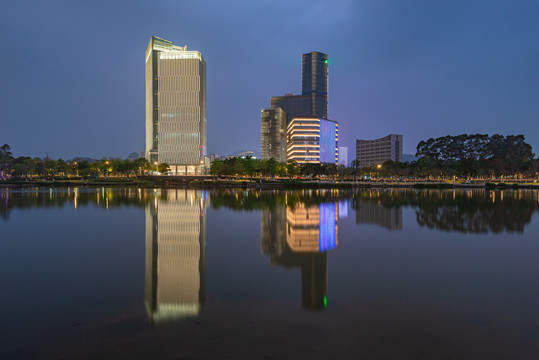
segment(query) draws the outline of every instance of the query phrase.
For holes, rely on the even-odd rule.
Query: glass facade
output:
[[[337,121],[309,117],[293,118],[287,129],[287,159],[296,161],[298,163],[325,163],[338,164],[338,125]]]
[[[286,138],[287,122],[286,113],[280,108],[279,107],[272,109],[261,109],[261,157],[265,160],[273,158],[277,161],[282,163],[287,161],[286,152]]]
[[[324,119],[328,119],[328,55],[320,52],[313,51],[302,55],[302,95],[307,95],[311,97],[311,107],[310,116],[319,117]]]
[[[171,42],[152,36],[146,54],[146,157],[152,163],[169,163],[172,174],[183,175],[205,174],[206,136],[206,64],[199,51],[187,51],[186,47],[174,46]]]
[[[283,109],[286,114],[287,118],[287,123],[291,121],[295,117],[307,116],[311,116],[311,96],[295,95],[284,95],[286,96],[272,97],[271,100],[271,108],[275,108],[279,107]]]

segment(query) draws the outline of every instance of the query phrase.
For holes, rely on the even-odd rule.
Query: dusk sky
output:
[[[1,109],[0,144],[9,143],[15,156],[22,155],[70,159],[74,157],[125,157],[132,152],[145,149],[145,51],[151,36],[156,35],[188,49],[201,51],[207,66],[207,112],[208,152],[224,155],[243,149],[260,151],[260,109],[269,107],[271,96],[301,92],[301,53],[319,51],[329,54],[329,118],[339,121],[340,146],[349,146],[349,160],[355,159],[355,139],[374,139],[391,133],[404,134],[404,153],[415,153],[416,144],[422,139],[465,133],[524,134],[538,155],[539,148],[539,1],[427,1],[380,0],[360,1],[294,1],[19,1],[3,1],[0,17],[1,60],[0,99]]]

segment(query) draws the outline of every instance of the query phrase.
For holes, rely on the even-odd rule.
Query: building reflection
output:
[[[154,192],[154,199],[146,204],[146,276],[145,287],[146,307],[149,319],[152,325],[172,320],[197,315],[200,311],[205,297],[205,259],[206,229],[205,211],[207,203],[207,198],[204,192],[193,190],[162,190]]]
[[[402,206],[394,207],[387,207],[382,205],[380,201],[376,202],[361,199],[356,201],[356,224],[372,224],[380,226],[393,231],[402,230]]]
[[[328,268],[327,251],[336,248],[338,241],[338,212],[336,203],[324,203],[319,205],[309,206],[303,203],[297,203],[294,208],[283,206],[271,209],[262,209],[261,214],[261,253],[270,255],[270,263],[275,266],[282,266],[288,268],[301,268],[301,298],[303,308],[311,310],[322,310],[327,306]]]

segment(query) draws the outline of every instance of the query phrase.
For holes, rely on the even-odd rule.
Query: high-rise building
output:
[[[172,174],[181,175],[205,174],[207,166],[205,157],[206,153],[206,65],[200,51],[188,51],[186,46],[182,47],[173,45],[172,42],[152,36],[146,52],[146,157],[152,164],[159,163],[169,163]]]
[[[323,53],[314,51],[302,55],[302,95],[294,95],[291,93],[287,93],[283,96],[271,97],[271,109],[281,108],[286,115],[287,126],[294,118],[304,118],[309,117],[328,120],[328,55]],[[267,136],[267,130],[264,129],[264,118],[262,118],[262,142],[261,147],[272,148],[276,146],[273,139]],[[262,109],[262,116],[268,116],[265,109]]]
[[[310,103],[311,107],[310,116],[326,119],[328,118],[328,55],[320,52],[313,51],[302,55],[302,95],[311,97]]]
[[[272,109],[262,109],[261,112],[262,141],[261,148],[261,157],[265,160],[273,158],[277,161],[282,163],[287,161],[286,147],[287,125],[286,113],[281,108],[277,107]]]
[[[338,160],[338,123],[332,120],[309,117],[301,117],[292,119],[287,128],[287,159],[292,160],[298,163],[320,163],[337,164]]]
[[[403,135],[391,134],[381,138],[373,140],[356,140],[356,159],[359,163],[359,167],[365,167],[383,164],[386,161],[391,160],[397,162],[402,162],[403,146]]]
[[[205,261],[206,223],[205,218],[206,198],[204,193],[194,190],[162,190],[154,195],[154,199],[147,204],[146,211],[146,307],[151,324],[197,315],[200,311],[205,297]]]

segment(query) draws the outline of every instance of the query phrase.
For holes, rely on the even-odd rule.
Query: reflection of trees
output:
[[[330,190],[326,189],[318,189],[316,190],[277,191],[271,190],[224,190],[216,191],[211,193],[211,208],[218,209],[222,207],[238,211],[253,211],[263,209],[273,209],[285,205],[291,208],[295,208],[298,203],[308,207],[323,203],[332,202],[352,197],[352,192],[335,189]]]
[[[90,205],[96,205],[106,207],[144,207],[147,202],[150,201],[150,193],[154,190],[148,190],[129,188],[66,188],[60,189],[41,190],[43,189],[15,191],[0,191],[0,216],[7,220],[11,211],[16,208],[24,210],[34,208],[63,208],[67,206],[80,207],[84,207]]]
[[[416,208],[416,216],[418,224],[433,229],[445,231],[456,231],[466,233],[485,233],[490,231],[496,233],[504,231],[513,232],[522,232],[525,225],[531,221],[533,213],[539,209],[539,204],[537,200],[538,190],[509,190],[505,191],[477,190],[413,190],[395,190],[365,191],[355,193],[352,207],[358,209],[360,202],[376,202],[387,208],[410,206]]]
[[[525,225],[531,221],[533,213],[539,209],[538,190],[511,190],[497,191],[480,189],[476,190],[467,190],[461,189],[449,190],[390,189],[355,191],[319,189],[315,190],[282,191],[264,190],[221,190],[209,192],[212,207],[216,209],[225,208],[237,211],[253,211],[263,209],[275,209],[284,205],[289,208],[295,208],[299,205],[308,207],[352,198],[352,208],[358,212],[362,205],[370,203],[386,209],[399,209],[406,205],[415,208],[418,224],[443,231],[476,232],[495,232],[510,231],[522,232]],[[48,208],[81,207],[92,205],[106,208],[113,207],[145,207],[153,198],[152,193],[159,190],[130,188],[69,188],[46,190],[0,190],[0,217],[7,220],[12,209]],[[166,201],[166,191],[160,194],[160,201]]]

